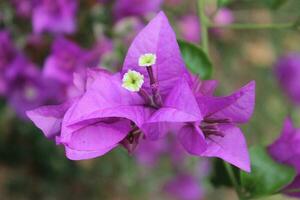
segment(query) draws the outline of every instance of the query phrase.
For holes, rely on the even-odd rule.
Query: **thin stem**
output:
[[[154,103],[147,91],[145,89],[141,88],[139,92],[138,92],[141,97],[143,98],[146,103],[147,104],[151,106],[154,106]]]
[[[240,189],[240,187],[237,180],[236,179],[236,178],[234,174],[233,169],[231,165],[225,162],[223,162],[227,172],[229,176],[230,180],[232,183],[235,189],[240,200],[244,200],[247,198],[244,198]]]
[[[208,25],[210,28],[214,28],[231,29],[254,29],[252,30],[261,29],[287,29],[296,28],[294,23],[283,23],[279,24],[280,23],[276,24],[234,24],[224,25],[210,24]]]
[[[209,46],[208,29],[208,24],[207,20],[208,20],[205,14],[205,0],[198,0],[198,11],[199,19],[201,26],[201,43],[204,51],[208,56],[209,50]]]
[[[157,107],[158,105],[158,107],[162,106],[162,100],[158,90],[158,85],[156,79],[155,79],[152,66],[148,66],[150,67],[147,67],[147,71],[149,76],[150,81],[150,85],[153,95],[153,100]]]

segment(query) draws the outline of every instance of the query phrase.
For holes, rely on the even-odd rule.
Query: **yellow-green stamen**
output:
[[[128,72],[124,74],[122,81],[122,87],[132,92],[138,92],[141,88],[144,82],[144,76],[140,73],[136,71],[132,70],[128,70]]]
[[[147,53],[145,54],[144,54],[139,57],[139,61],[138,62],[140,67],[148,67],[154,65],[156,62],[156,55],[152,53]]]

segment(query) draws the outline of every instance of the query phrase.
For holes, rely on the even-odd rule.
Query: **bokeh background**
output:
[[[66,67],[64,73],[70,74],[81,65],[103,66],[114,71],[120,69],[128,47],[136,34],[159,10],[164,10],[177,33],[178,37],[199,44],[201,39],[195,0],[138,1],[64,0],[0,0],[0,24],[1,32],[9,35],[12,48],[24,59],[19,65],[34,65],[35,75],[24,75],[25,67],[16,72],[15,78],[7,82],[6,91],[0,94],[0,199],[106,199],[110,200],[167,199],[184,199],[179,196],[190,195],[190,199],[226,199],[230,200],[237,199],[234,189],[219,185],[229,180],[224,173],[215,173],[214,169],[217,161],[213,159],[208,160],[184,155],[177,147],[172,138],[158,146],[149,145],[144,149],[138,149],[134,155],[129,155],[125,149],[119,148],[99,158],[85,161],[70,161],[65,157],[63,149],[44,137],[42,133],[24,116],[24,110],[51,103],[58,103],[65,98],[69,85],[55,76],[46,77],[45,68],[50,56],[58,58],[59,64]],[[300,52],[300,31],[290,29],[270,30],[247,30],[215,29],[209,31],[210,55],[214,68],[213,78],[219,81],[218,95],[226,95],[244,85],[251,80],[257,80],[257,96],[255,113],[250,123],[242,127],[247,138],[249,146],[256,144],[268,145],[274,141],[280,133],[284,118],[290,114],[296,125],[300,126],[300,109],[285,95],[274,75],[274,66],[283,55],[292,52]],[[278,0],[238,0],[224,1],[226,6],[218,10],[216,0],[207,0],[207,14],[213,23],[221,24],[240,23],[291,23],[299,18],[300,0],[289,0],[276,7]],[[6,43],[8,39],[3,36],[0,47],[0,91],[3,85],[4,77],[13,53],[7,53]],[[53,96],[35,101],[43,95],[29,87],[22,87],[33,80],[34,84],[43,85],[42,90],[47,93],[54,89]],[[46,16],[59,16],[63,12],[67,16],[71,16],[64,25],[57,17],[53,22],[35,22]],[[265,199],[289,199],[288,197],[277,195]],[[86,57],[83,62],[76,60],[77,53]],[[181,156],[180,165],[176,164],[176,157]],[[58,40],[66,40],[72,43],[62,42]],[[171,148],[160,149],[166,145]]]

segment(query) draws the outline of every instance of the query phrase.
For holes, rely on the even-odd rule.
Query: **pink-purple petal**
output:
[[[177,43],[176,36],[174,32],[169,23],[167,18],[163,12],[160,12],[155,18],[151,20],[149,24],[137,35],[129,49],[125,59],[122,71],[125,73],[130,69],[137,71],[143,74],[145,78],[144,86],[150,93],[149,82],[149,78],[146,69],[138,65],[138,61],[139,57],[143,54],[150,53],[156,54],[157,58],[156,63],[153,67],[154,75],[158,81],[159,87],[160,92],[163,98],[167,95],[179,78],[184,77],[189,80],[189,74],[185,66]]]
[[[208,147],[206,151],[202,153],[202,156],[213,157],[217,157],[222,159],[230,163],[235,166],[248,172],[250,172],[250,160],[246,142],[245,138],[242,132],[238,127],[231,125],[223,125],[218,127],[223,134],[224,132],[224,137],[218,136],[210,136],[206,139]]]
[[[202,132],[199,127],[192,125],[187,125],[183,127],[179,131],[177,136],[182,145],[187,152],[193,155],[195,155],[199,156],[203,154],[207,148],[207,143],[206,143],[204,134]]]
[[[65,113],[69,107],[70,106],[70,102],[69,102],[59,105],[49,106],[45,106],[35,109],[36,110],[27,111],[27,115],[34,123],[37,127],[41,129],[44,134],[47,138],[53,138],[58,135],[60,134],[62,119]]]
[[[228,119],[235,123],[244,123],[248,121],[251,117],[254,110],[255,102],[255,83],[256,82],[252,81],[238,91],[231,95],[226,97],[221,97],[201,96],[197,99],[200,106],[202,112],[208,117],[215,119]]]

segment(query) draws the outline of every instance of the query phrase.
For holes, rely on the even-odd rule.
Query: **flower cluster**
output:
[[[77,73],[73,81],[79,94],[60,105],[40,107],[27,113],[29,117],[44,133],[46,137],[54,139],[56,143],[64,145],[67,157],[76,160],[94,158],[100,156],[122,144],[130,153],[135,149],[140,140],[157,140],[169,134],[174,134],[178,141],[189,154],[197,156],[214,157],[219,157],[246,171],[250,171],[250,163],[245,139],[238,125],[247,122],[251,116],[253,111],[255,98],[255,83],[251,82],[233,94],[225,97],[218,97],[212,96],[217,85],[216,81],[202,81],[190,74],[185,65],[178,46],[175,35],[164,13],[160,12],[135,38],[128,51],[122,68],[120,72],[113,73],[100,69],[89,69],[82,73]]]

